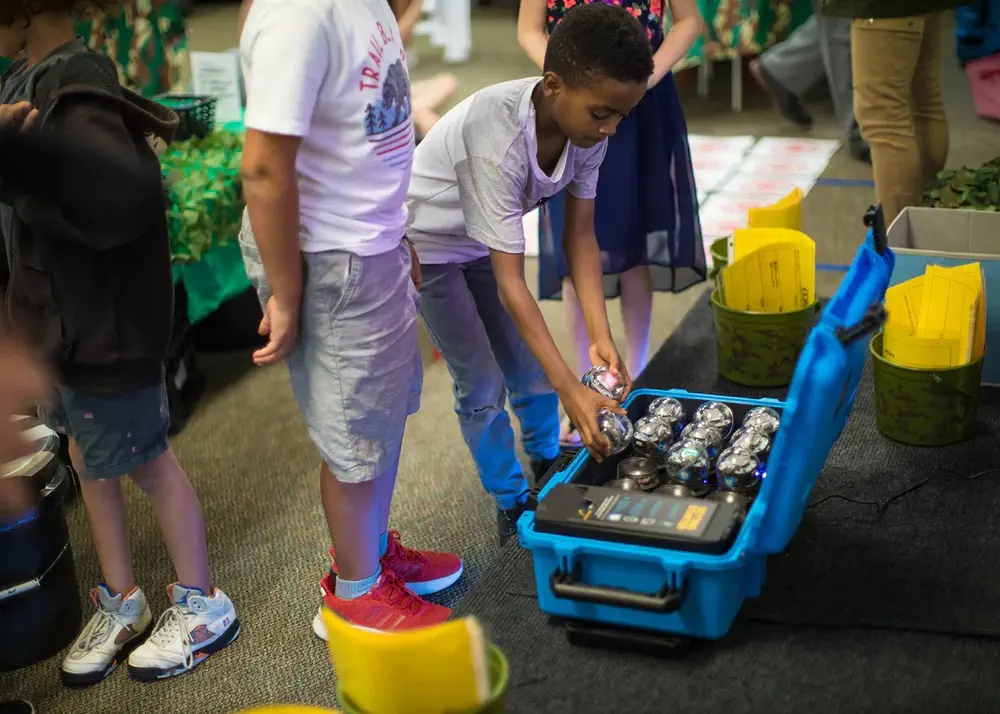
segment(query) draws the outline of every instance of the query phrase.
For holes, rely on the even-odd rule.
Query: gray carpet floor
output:
[[[222,713],[273,702],[334,706],[334,679],[323,646],[312,637],[309,623],[319,603],[317,583],[326,566],[327,539],[318,494],[317,460],[291,396],[284,369],[252,369],[245,354],[207,358],[210,391],[174,445],[203,500],[216,579],[237,603],[244,632],[237,643],[188,676],[147,686],[130,682],[123,671],[86,692],[64,690],[57,679],[58,658],[0,678],[0,696],[31,697],[43,714],[141,712],[145,714]],[[422,411],[409,422],[392,519],[410,545],[459,551],[467,562],[466,575],[443,601],[456,604],[498,558],[493,510],[477,481],[451,409],[450,381],[443,364],[427,360]],[[691,131],[710,134],[799,135],[775,115],[764,98],[747,83],[746,111],[733,115],[728,109],[728,66],[722,65],[707,100],[696,99],[691,72],[679,79]],[[847,262],[860,238],[859,219],[872,197],[871,188],[815,188],[804,206],[804,229],[818,241],[820,262]],[[513,14],[492,12],[474,17],[474,55],[468,64],[455,68],[463,95],[487,84],[533,73],[517,47]],[[951,165],[974,164],[1000,153],[997,127],[974,118],[968,89],[949,48],[944,56],[946,103],[953,123]],[[167,604],[163,588],[173,577],[149,507],[135,489],[129,491],[136,574],[158,610]],[[224,49],[235,44],[234,5],[214,4],[199,11],[191,23],[194,49]],[[653,344],[665,340],[703,292],[695,288],[681,295],[656,296]],[[69,512],[81,588],[90,586],[99,576],[80,507]],[[837,136],[828,100],[820,90],[809,102],[817,118],[816,137]],[[870,178],[870,168],[852,161],[842,150],[831,162],[826,177]],[[544,303],[542,309],[561,349],[569,353],[570,342],[560,304]],[[421,46],[417,77],[444,69],[438,52]],[[828,294],[836,287],[837,275],[825,275],[818,286]],[[609,308],[616,337],[623,335],[616,305]],[[841,641],[844,653],[863,643]],[[529,266],[529,282],[536,278],[535,266]],[[683,388],[683,374],[672,381]]]

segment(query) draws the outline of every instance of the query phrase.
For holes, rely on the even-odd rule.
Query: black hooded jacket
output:
[[[29,100],[40,113],[33,132],[36,154],[58,159],[55,167],[25,160],[33,148],[23,141],[9,154],[0,135],[0,159],[21,157],[20,171],[0,172],[0,201],[14,209],[4,236],[6,260],[0,263],[0,284],[8,327],[46,354],[63,384],[93,394],[123,394],[161,382],[173,319],[173,285],[165,200],[158,154],[170,142],[178,124],[176,114],[121,87],[114,62],[83,48],[66,52],[33,78]],[[121,176],[134,178],[123,192]],[[24,67],[16,63],[5,77]]]

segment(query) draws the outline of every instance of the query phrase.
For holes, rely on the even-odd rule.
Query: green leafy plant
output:
[[[204,138],[194,138],[172,144],[161,158],[169,198],[168,215],[173,259],[178,262],[197,261],[215,245],[222,245],[238,235],[244,206],[240,170],[243,137],[241,133],[219,130]]]
[[[954,209],[965,209],[1000,212],[1000,156],[978,168],[965,167],[957,169],[949,169],[938,173],[936,181],[925,189],[924,206]]]

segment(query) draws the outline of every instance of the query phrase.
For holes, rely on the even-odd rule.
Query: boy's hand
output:
[[[268,344],[253,353],[253,361],[259,366],[266,366],[280,363],[286,358],[294,345],[298,335],[300,314],[300,304],[288,305],[278,300],[272,295],[267,302],[263,318],[260,324],[258,332],[263,336],[269,336]]]
[[[411,278],[415,288],[419,293],[422,283],[422,271],[418,256],[412,243],[407,238],[403,238],[409,248],[411,260]]]
[[[23,101],[15,104],[0,105],[0,128],[11,130],[21,130],[29,128],[37,120],[38,112],[29,102]]]
[[[598,463],[610,452],[610,443],[598,427],[597,414],[599,410],[604,409],[621,414],[626,413],[617,402],[603,396],[579,382],[576,382],[558,394],[570,421],[575,427],[581,438],[583,444]]]
[[[592,365],[602,365],[607,367],[619,380],[625,384],[625,391],[620,399],[624,400],[632,389],[632,381],[627,369],[620,357],[613,341],[609,338],[590,344],[589,355]]]

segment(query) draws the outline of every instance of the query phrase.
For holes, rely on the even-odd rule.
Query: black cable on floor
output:
[[[972,474],[964,474],[954,469],[944,466],[938,466],[931,474],[924,479],[906,488],[881,502],[869,500],[857,499],[840,494],[831,494],[809,504],[806,508],[813,508],[832,500],[840,500],[859,505],[865,505],[874,507],[877,514],[882,515],[893,502],[918,490],[930,483],[940,474],[946,473],[966,481],[972,481],[987,476],[1000,474],[1000,468],[989,469]]]

